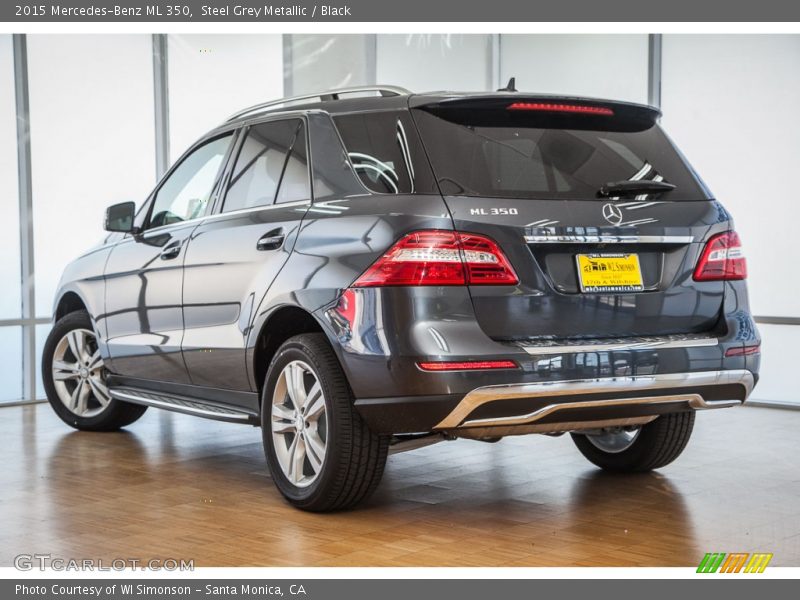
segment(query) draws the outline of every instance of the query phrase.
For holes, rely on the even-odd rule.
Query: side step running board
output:
[[[231,407],[225,407],[196,400],[192,398],[127,387],[109,388],[109,393],[111,397],[119,400],[168,410],[172,411],[221,421],[242,423],[255,425],[259,424],[258,415]]]

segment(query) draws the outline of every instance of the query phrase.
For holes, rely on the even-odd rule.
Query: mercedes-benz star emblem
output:
[[[621,224],[623,220],[623,215],[621,209],[614,204],[610,203],[607,203],[603,206],[602,211],[603,215],[606,220],[613,225],[617,226]]]

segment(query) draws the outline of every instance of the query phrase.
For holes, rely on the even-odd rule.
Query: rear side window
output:
[[[222,210],[224,212],[271,205],[276,202],[286,202],[311,198],[304,125],[301,119],[292,119],[257,124],[249,128],[241,147],[231,176]]]
[[[441,191],[449,195],[544,199],[597,199],[599,189],[607,183],[642,180],[662,181],[676,185],[673,191],[638,195],[636,199],[699,200],[708,198],[708,193],[653,119],[640,114],[607,116],[583,115],[528,114],[523,111],[509,111],[504,107],[442,107],[437,105],[412,110]]]
[[[334,121],[343,141],[352,166],[364,185],[371,191],[390,194],[419,192],[415,164],[422,152],[416,137],[413,124],[407,111],[393,111],[373,112],[342,115],[334,117]]]

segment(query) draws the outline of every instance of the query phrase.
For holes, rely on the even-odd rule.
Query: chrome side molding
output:
[[[671,244],[675,245],[691,243],[695,241],[694,236],[670,236],[648,235],[525,235],[524,240],[530,244]]]
[[[568,411],[572,409],[599,408],[624,405],[647,405],[682,402],[694,410],[733,406],[742,403],[738,399],[707,401],[697,392],[682,393],[680,389],[710,386],[739,385],[743,387],[743,400],[749,396],[754,386],[754,378],[751,372],[746,370],[727,370],[685,373],[614,377],[592,379],[493,385],[478,388],[468,393],[459,403],[435,428],[439,430],[463,427],[485,427],[493,425],[529,425],[557,411]],[[550,403],[528,414],[469,420],[469,416],[478,408],[486,404],[501,400],[532,399],[537,398],[553,399]],[[633,392],[636,396],[617,399],[591,399],[593,394],[608,394],[617,392],[628,395]],[[558,402],[558,396],[576,396],[587,395],[587,400]],[[659,390],[673,390],[673,393],[663,395],[647,394]]]

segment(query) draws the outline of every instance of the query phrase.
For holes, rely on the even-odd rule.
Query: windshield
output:
[[[413,113],[441,190],[446,195],[547,199],[597,199],[601,188],[607,184],[628,181],[653,181],[674,184],[674,190],[635,191],[635,199],[708,200],[707,192],[658,125],[651,120],[625,124],[617,117],[514,114],[501,108],[455,110],[435,106],[414,109]]]

